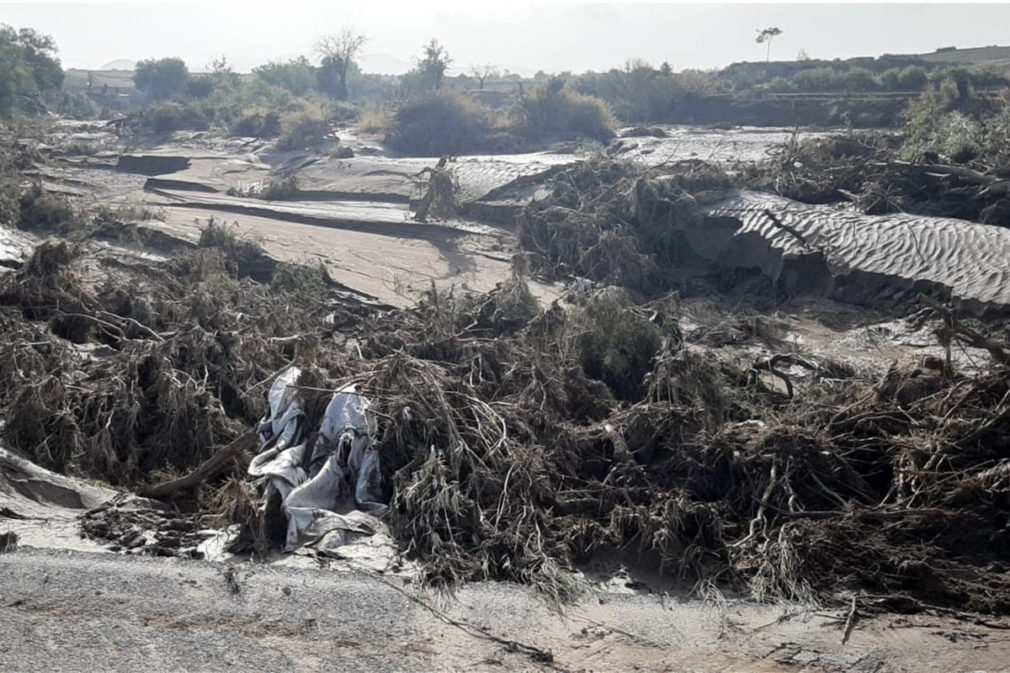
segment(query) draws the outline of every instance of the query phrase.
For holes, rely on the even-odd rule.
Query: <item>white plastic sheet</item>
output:
[[[372,517],[382,517],[389,507],[382,502],[380,459],[373,443],[376,423],[368,411],[371,402],[352,383],[336,392],[327,407],[316,440],[308,446],[309,433],[303,405],[295,383],[302,372],[293,366],[279,376],[269,391],[270,414],[260,425],[261,451],[250,464],[248,474],[265,479],[264,506],[275,491],[279,493],[288,522],[285,550],[289,552],[302,545],[319,543],[329,551],[343,543],[348,533],[365,534],[382,526]]]

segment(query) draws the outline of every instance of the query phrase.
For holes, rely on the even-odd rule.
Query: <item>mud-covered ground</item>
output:
[[[538,195],[550,171],[601,151],[599,146],[571,144],[536,154],[459,157],[450,165],[459,187],[458,198],[466,207],[459,217],[415,224],[408,204],[422,195],[426,178],[419,173],[438,159],[391,158],[375,140],[359,139],[351,128],[340,132],[341,144],[357,154],[347,160],[308,152],[275,152],[268,143],[253,139],[221,139],[205,134],[182,134],[129,152],[112,132],[100,126],[67,124],[49,142],[93,148],[91,156],[67,155],[42,171],[43,185],[85,204],[139,205],[149,209],[152,218],[140,223],[183,240],[194,241],[209,217],[236,223],[242,232],[261,241],[268,252],[281,260],[324,263],[335,279],[368,296],[392,305],[405,306],[432,283],[486,292],[507,275],[516,245],[511,230],[516,210]],[[751,129],[724,131],[669,127],[664,138],[642,137],[620,139],[609,151],[617,158],[637,160],[649,165],[690,158],[726,163],[761,160],[770,148],[787,140],[792,132]],[[278,202],[239,196],[293,175],[299,191]],[[534,293],[544,299],[555,298],[562,288],[533,284]]]
[[[452,600],[422,592],[399,579],[338,568],[297,569],[170,560],[77,552],[26,549],[0,556],[0,617],[0,653],[5,671],[209,671],[222,669],[273,671],[524,671],[771,672],[806,671],[899,672],[1004,671],[1007,651],[1005,631],[966,621],[934,616],[890,616],[861,621],[843,645],[847,611],[785,606],[761,606],[735,600],[709,604],[675,595],[625,592],[596,594],[559,613],[520,587],[495,583],[465,586]]]

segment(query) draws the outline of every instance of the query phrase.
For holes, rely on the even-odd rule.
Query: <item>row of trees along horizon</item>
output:
[[[640,59],[630,59],[622,67],[603,72],[549,74],[541,71],[529,79],[485,63],[458,69],[447,48],[435,38],[423,43],[410,71],[400,76],[364,73],[357,62],[368,37],[349,28],[322,38],[315,45],[316,63],[305,56],[261,65],[245,75],[234,71],[225,58],[215,60],[206,72],[192,72],[178,56],[140,60],[130,78],[110,79],[108,73],[62,70],[54,39],[29,28],[0,27],[0,115],[54,113],[88,119],[139,110],[149,131],[220,128],[241,135],[277,136],[293,130],[292,147],[321,135],[324,122],[357,120],[374,131],[387,131],[391,109],[400,115],[404,104],[456,91],[485,90],[480,106],[496,107],[501,93],[520,94],[523,119],[489,116],[486,110],[454,104],[453,114],[476,118],[477,134],[528,129],[537,123],[543,133],[583,122],[585,135],[597,138],[615,117],[625,123],[683,122],[683,111],[691,101],[711,97],[760,98],[770,94],[819,93],[846,95],[853,93],[947,91],[961,100],[976,90],[1004,89],[1009,82],[998,68],[939,64],[915,57],[893,56],[828,61],[805,58],[787,61],[771,61],[771,44],[782,32],[777,26],[758,30],[755,42],[765,46],[765,61],[733,64],[720,70],[676,70],[666,62],[656,67]],[[436,106],[427,112],[443,115],[448,109]]]

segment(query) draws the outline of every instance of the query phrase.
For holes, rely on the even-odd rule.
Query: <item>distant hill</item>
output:
[[[937,51],[929,53],[912,55],[916,58],[933,63],[960,64],[970,65],[1003,64],[1010,63],[1010,46],[986,46],[988,47],[968,48],[960,49],[952,47],[938,49]]]
[[[127,70],[134,71],[136,66],[136,61],[125,59],[117,59],[104,64],[96,70],[101,70],[105,71],[110,70]]]

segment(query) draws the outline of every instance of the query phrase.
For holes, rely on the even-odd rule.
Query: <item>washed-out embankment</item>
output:
[[[902,214],[872,216],[825,206],[812,206],[767,194],[739,192],[708,208],[701,228],[685,229],[685,236],[695,253],[727,268],[756,269],[790,294],[826,296],[855,304],[890,305],[912,302],[921,293],[951,304],[954,309],[976,315],[1005,313],[1010,305],[1010,230],[955,219]]]
[[[706,209],[702,225],[683,228],[685,242],[697,256],[719,268],[759,271],[786,294],[824,296],[856,304],[882,306],[909,304],[921,293],[949,303],[957,310],[976,315],[1004,314],[1010,305],[1010,230],[955,219],[901,214],[871,216],[832,206],[807,205],[768,194],[735,191]],[[408,205],[423,184],[422,170],[433,160],[362,157],[347,161],[324,159],[308,163],[297,172],[301,193],[295,201],[268,202],[222,194],[221,185],[207,179],[210,163],[153,154],[120,159],[118,170],[149,175],[147,190],[164,196],[171,207],[192,208],[373,233],[386,237],[440,238],[488,232],[489,227],[511,229],[518,211],[531,201],[545,196],[546,184],[556,172],[580,159],[572,154],[539,153],[516,156],[461,157],[452,167],[458,181],[462,218],[450,223],[414,223]],[[672,129],[672,138],[638,140],[627,158],[651,164],[666,156],[667,144],[683,148],[684,142],[742,151],[750,146],[752,132],[729,133],[715,144],[687,129]]]

